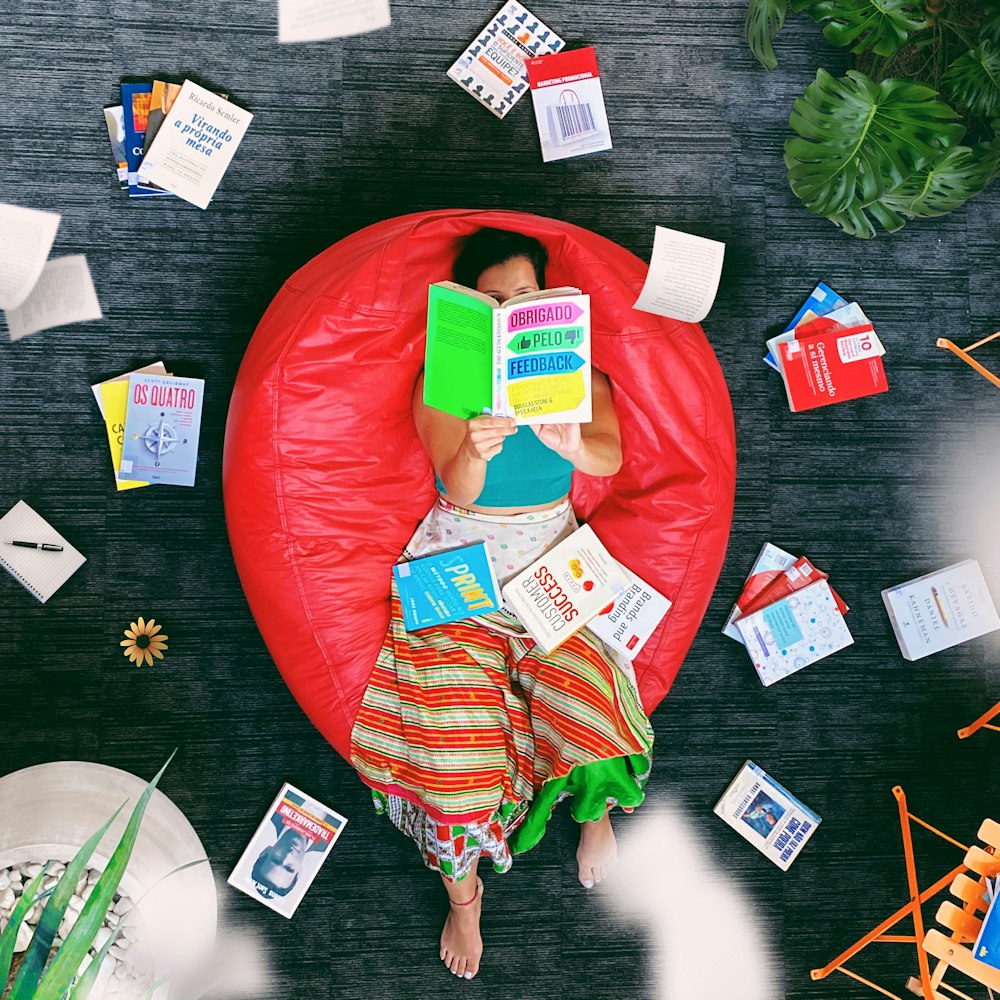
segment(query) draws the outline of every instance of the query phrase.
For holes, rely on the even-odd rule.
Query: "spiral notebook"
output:
[[[47,602],[87,559],[26,503],[21,500],[0,519],[0,564],[42,603]],[[9,544],[14,540],[61,545],[64,550],[57,552],[20,547]]]

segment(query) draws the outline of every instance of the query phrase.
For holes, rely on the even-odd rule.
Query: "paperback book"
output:
[[[672,602],[636,574],[622,566],[628,578],[628,586],[610,608],[604,607],[586,626],[609,647],[629,659],[637,657],[646,643],[672,606]]]
[[[765,687],[852,644],[854,640],[825,580],[819,580],[785,598],[740,618],[735,622],[760,679]]]
[[[152,82],[121,83],[127,175],[126,175],[129,197],[135,198],[148,197],[172,197],[171,193],[139,178],[138,169],[142,160],[152,92]]]
[[[453,282],[439,282],[429,287],[424,393],[424,404],[466,419],[488,413],[497,416],[513,416],[518,424],[587,423],[591,421],[591,353],[590,296],[568,287],[531,292],[513,297],[500,306],[495,298]]]
[[[510,0],[481,31],[447,72],[448,77],[469,93],[499,118],[504,118],[529,87],[526,64],[530,58],[557,52],[565,45],[560,37],[518,1]]]
[[[796,557],[770,542],[766,542],[755,559],[740,596],[730,612],[723,629],[723,634],[742,643],[743,639],[735,624],[736,619],[745,613],[745,606],[772,580],[784,569],[792,565]]]
[[[160,186],[202,209],[207,208],[253,118],[251,113],[186,79],[167,113],[156,137],[137,168],[137,175],[142,181]]]
[[[194,486],[195,480],[204,389],[204,380],[152,374],[130,374],[122,455],[118,473],[122,480],[185,486]]]
[[[751,760],[747,760],[715,806],[714,812],[783,871],[787,870],[820,824],[821,818]]]
[[[775,357],[784,382],[791,412],[798,412],[889,391],[882,359],[884,350],[870,323],[845,328],[827,316],[796,326],[791,339],[778,339]]]
[[[411,631],[477,616],[500,609],[499,590],[492,563],[484,542],[399,563],[392,568],[402,608],[405,630]]]
[[[613,149],[595,50],[589,47],[530,59],[527,63],[527,70],[544,163]]]
[[[115,165],[116,175],[120,187],[124,190],[128,190],[128,170],[125,149],[125,137],[124,108],[120,105],[104,107],[105,122],[108,132],[112,158]]]
[[[800,324],[831,313],[848,304],[846,300],[824,283],[820,281],[783,331],[787,335]],[[777,372],[779,369],[769,342],[769,349],[763,360]]]
[[[978,561],[969,559],[882,591],[882,597],[903,656],[913,661],[997,630],[1000,626],[997,610]]]
[[[1000,909],[997,905],[998,889],[1000,889],[1000,875],[991,880],[988,876],[985,880],[987,888],[988,907],[982,921],[981,927],[973,946],[972,953],[976,959],[994,968],[1000,969]]]
[[[545,653],[549,653],[586,625],[607,605],[616,601],[629,586],[629,576],[605,548],[589,525],[583,525],[504,586],[501,592],[507,608],[512,612]]]
[[[346,818],[286,782],[282,787],[227,881],[235,888],[287,918],[291,918],[347,824]]]

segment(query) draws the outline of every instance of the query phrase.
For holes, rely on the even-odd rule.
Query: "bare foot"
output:
[[[483,884],[482,880],[477,878],[476,895],[466,903],[450,900],[450,911],[444,926],[441,938],[440,958],[454,975],[470,980],[477,974],[483,950],[483,945],[480,930],[480,919]]]
[[[579,879],[585,888],[589,889],[609,876],[617,863],[617,844],[608,811],[601,820],[580,823],[580,839],[577,855],[579,870]]]

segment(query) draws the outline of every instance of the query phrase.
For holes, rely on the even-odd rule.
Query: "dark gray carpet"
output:
[[[273,3],[128,4],[99,0],[6,4],[0,43],[0,199],[63,213],[53,254],[87,253],[106,318],[0,345],[0,511],[23,497],[88,555],[88,565],[45,607],[0,575],[1,773],[52,759],[90,758],[150,776],[175,745],[181,749],[162,787],[191,818],[224,879],[283,778],[298,783],[351,818],[347,833],[291,923],[224,888],[225,923],[261,933],[277,997],[653,997],[660,966],[642,926],[619,923],[574,883],[572,822],[562,814],[544,843],[503,879],[489,878],[484,971],[473,984],[453,982],[436,960],[442,893],[409,844],[371,812],[364,788],[311,727],[282,684],[257,634],[234,571],[223,521],[220,475],[226,403],[244,348],[262,312],[285,278],[320,250],[359,227],[397,214],[446,206],[518,208],[588,226],[647,258],[656,222],[729,243],[720,296],[705,325],[730,385],[738,425],[739,477],[731,550],[702,630],[671,694],[655,716],[658,757],[649,802],[677,805],[724,877],[746,894],[777,958],[781,997],[845,999],[870,995],[842,976],[814,985],[807,975],[907,897],[891,785],[903,784],[915,812],[968,843],[983,816],[997,813],[999,735],[987,732],[960,743],[954,734],[998,698],[997,641],[983,640],[912,665],[900,657],[878,596],[883,586],[976,555],[1000,595],[997,483],[1000,392],[933,343],[939,334],[967,343],[997,329],[999,188],[952,215],[867,244],[849,239],[799,207],[786,183],[780,154],[791,102],[821,63],[833,72],[846,66],[813,25],[793,17],[780,40],[781,67],[767,76],[742,43],[743,4],[709,0],[605,4],[539,0],[535,11],[575,44],[597,44],[616,150],[593,158],[542,166],[528,101],[500,123],[445,78],[443,71],[494,9],[491,4],[395,2],[393,29],[348,41],[279,48]],[[257,115],[209,211],[174,202],[129,203],[114,186],[102,114],[123,75],[190,74],[228,91]],[[740,648],[718,632],[750,562],[765,539],[811,556],[850,603],[855,646],[764,691]],[[88,384],[155,358],[209,381],[197,488],[114,492],[103,431]],[[803,415],[789,414],[779,380],[759,363],[765,334],[783,325],[819,278],[865,306],[886,346],[890,394]],[[822,814],[824,824],[788,874],[782,874],[710,814],[715,800],[745,758],[752,757]],[[121,630],[139,613],[162,619],[172,640],[165,667],[133,670],[119,653]],[[880,945],[860,968],[899,992],[916,961],[903,945]],[[925,882],[957,863],[957,852],[919,834]],[[710,956],[728,956],[709,918],[701,929]],[[722,999],[717,989],[690,989],[670,1000]],[[726,997],[742,995],[739,964]]]

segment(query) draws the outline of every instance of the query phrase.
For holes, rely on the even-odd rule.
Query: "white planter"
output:
[[[19,863],[52,860],[67,862],[123,803],[127,803],[90,859],[91,867],[103,869],[125,829],[130,813],[148,782],[130,773],[96,763],[64,761],[30,767],[0,778],[0,869]],[[206,856],[199,837],[182,812],[158,789],[149,800],[127,870],[119,888],[135,901],[158,976],[204,959],[214,946],[217,921],[216,889],[208,862],[163,878],[178,867]]]

